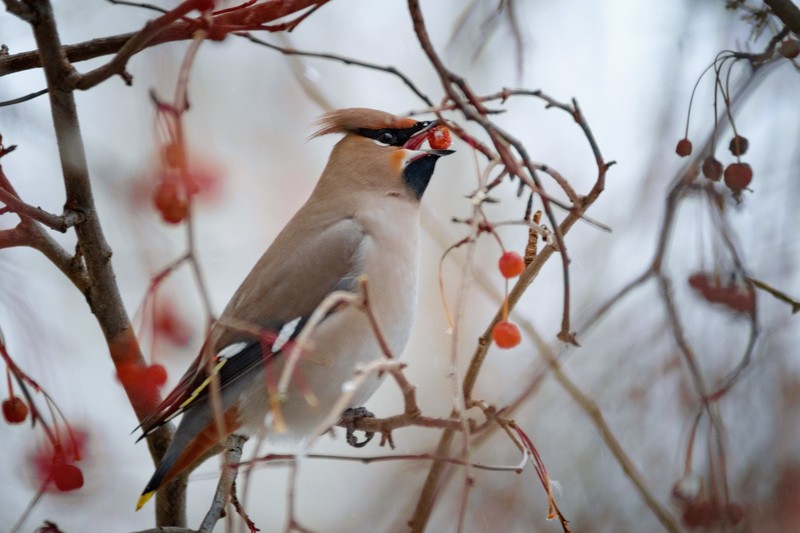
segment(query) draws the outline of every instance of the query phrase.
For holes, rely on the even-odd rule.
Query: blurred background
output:
[[[751,40],[753,25],[720,1],[513,1],[523,49],[492,1],[428,0],[422,5],[430,34],[444,61],[482,95],[508,87],[540,88],[560,101],[578,100],[606,159],[618,161],[607,174],[606,190],[588,214],[614,229],[609,233],[580,222],[568,235],[574,327],[581,326],[610,297],[648,268],[656,249],[668,191],[686,163],[675,154],[695,81],[721,50],[760,51],[772,34]],[[184,118],[190,153],[208,174],[210,187],[195,209],[197,252],[217,314],[269,243],[311,191],[337,138],[307,139],[324,107],[372,107],[399,114],[426,107],[395,76],[334,62],[285,56],[239,38],[202,44],[189,83],[190,110]],[[153,505],[135,514],[134,505],[153,468],[146,446],[130,433],[137,423],[112,366],[100,331],[82,296],[40,253],[25,248],[0,252],[0,322],[10,355],[51,394],[72,424],[86,432],[85,487],[72,493],[45,493],[21,530],[30,532],[47,518],[69,531],[130,531],[153,526]],[[532,324],[562,359],[564,371],[596,404],[652,494],[680,521],[684,508],[670,493],[683,475],[687,439],[699,406],[691,377],[673,337],[655,279],[635,289],[587,330],[579,330],[580,348],[565,348],[555,337],[561,322],[563,281],[558,257],[550,260],[517,307],[517,319]],[[187,41],[148,48],[130,60],[131,88],[115,77],[76,97],[96,200],[127,311],[139,316],[151,276],[185,251],[185,230],[162,223],[150,200],[158,139],[150,90],[169,100]],[[760,291],[756,299],[760,332],[752,359],[735,385],[715,406],[722,424],[730,500],[744,512],[736,531],[800,531],[800,372],[798,319],[787,305]],[[608,449],[589,417],[548,373],[533,340],[523,334],[523,344],[505,352],[492,347],[474,396],[501,407],[533,388],[514,418],[533,440],[557,486],[556,498],[575,531],[658,531],[662,528]],[[800,295],[798,218],[800,114],[797,69],[785,61],[768,70],[738,113],[737,128],[751,143],[746,157],[755,175],[741,202],[725,201],[735,241],[749,274],[796,297]],[[482,161],[456,139],[457,155],[442,160],[424,200],[420,310],[404,359],[424,414],[447,417],[453,405],[448,363],[452,340],[439,295],[437,269],[443,250],[468,234],[466,227],[449,221],[472,213],[469,199]],[[371,464],[309,459],[299,465],[296,518],[311,531],[404,531],[430,464],[424,461]],[[706,382],[715,384],[739,363],[746,346],[749,320],[700,298],[686,282],[695,271],[730,273],[733,261],[722,252],[707,199],[700,195],[682,201],[664,260],[687,337]],[[274,43],[397,67],[438,103],[442,88],[415,37],[405,1],[332,0],[290,34],[260,36]],[[2,160],[4,170],[25,201],[61,213],[64,193],[48,101],[45,97],[0,109],[0,135],[18,151]],[[524,142],[532,158],[555,167],[581,194],[589,191],[598,172],[589,145],[570,116],[535,99],[509,99],[495,121]],[[467,531],[561,531],[558,521],[546,521],[547,501],[530,464],[522,474],[476,471],[467,516]],[[153,341],[143,326],[145,354],[168,367],[170,388],[201,347],[205,318],[191,270],[184,266],[162,283],[158,301],[170,306],[180,334]],[[39,429],[0,424],[0,531],[11,529],[37,490],[30,457],[43,438]],[[136,30],[155,15],[149,10],[94,0],[53,2],[64,44]],[[490,236],[480,241],[458,346],[459,363],[465,365],[501,300],[505,283],[495,268],[500,249]],[[261,531],[282,531],[286,520],[286,466],[259,467],[244,505]],[[214,458],[193,473],[189,485],[189,525],[195,528],[206,513],[220,465]],[[455,530],[464,476],[453,468],[430,521],[429,531]],[[698,149],[713,126],[713,76],[699,83],[688,134]],[[516,465],[521,455],[504,434],[496,433],[472,449],[475,462]],[[12,54],[36,48],[27,24],[6,13],[0,17],[0,39]],[[526,199],[516,197],[516,184],[503,184],[487,212],[496,221],[522,217]],[[437,430],[401,429],[394,436],[398,454],[431,452],[439,438]],[[33,70],[0,78],[0,101],[44,88],[43,73]],[[718,460],[706,417],[698,426],[692,470],[705,486],[709,459]],[[394,384],[387,381],[366,406],[380,417],[402,412],[402,400]],[[360,451],[348,447],[340,430],[319,440],[314,452],[374,455],[389,453],[374,442]],[[452,307],[466,253],[450,253],[444,267],[445,294]],[[522,252],[527,241],[526,227],[501,227],[505,247]],[[719,158],[731,162],[726,129],[720,133]],[[747,74],[748,66],[733,67],[731,87]],[[107,61],[102,58],[75,65],[82,73]],[[69,250],[75,249],[74,235],[54,235]],[[553,181],[544,177],[545,188],[562,199]],[[17,219],[6,214],[1,227],[13,227]]]

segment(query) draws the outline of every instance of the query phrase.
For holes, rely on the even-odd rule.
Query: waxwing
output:
[[[320,128],[312,137],[328,134],[345,134],[333,149],[325,168],[309,199],[287,224],[241,284],[210,333],[203,350],[168,397],[142,423],[143,437],[175,416],[182,414],[175,436],[139,500],[138,511],[161,486],[208,454],[225,437],[231,434],[250,436],[263,430],[271,410],[266,379],[277,379],[287,358],[284,347],[290,345],[321,301],[333,291],[357,291],[360,276],[368,279],[370,306],[392,353],[399,356],[407,341],[416,309],[419,237],[419,204],[439,158],[453,151],[420,149],[435,122],[419,121],[365,108],[341,109],[324,115],[318,121]],[[325,417],[359,364],[379,359],[381,351],[367,316],[353,305],[334,308],[313,331],[311,341],[295,369],[304,387],[319,400],[316,406],[307,401],[297,385],[291,386],[279,405],[286,429],[268,432],[270,439],[308,440]],[[218,376],[225,435],[220,436],[210,400],[208,367]],[[361,406],[379,385],[378,377],[371,377],[358,392],[351,407]],[[250,324],[273,335],[256,336],[251,332],[225,325],[233,322]],[[201,356],[206,351],[216,356],[209,366]]]

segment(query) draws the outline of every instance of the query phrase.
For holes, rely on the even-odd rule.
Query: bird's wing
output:
[[[278,355],[285,344],[297,336],[312,313],[327,295],[338,290],[354,291],[363,268],[360,250],[365,235],[361,227],[353,219],[341,219],[299,239],[306,228],[293,229],[291,222],[262,257],[242,284],[212,330],[209,340],[170,394],[141,422],[142,438],[163,424],[206,399],[212,376],[218,375],[220,387],[224,389]],[[258,339],[250,332],[228,326],[229,322],[244,323],[259,328],[263,334]],[[203,354],[209,348],[214,355],[209,373]]]

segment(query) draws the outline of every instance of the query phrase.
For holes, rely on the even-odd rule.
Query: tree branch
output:
[[[800,8],[790,0],[764,0],[764,3],[768,5],[772,11],[796,36],[800,37]]]
[[[108,345],[111,357],[117,367],[131,363],[144,366],[144,359],[121,299],[110,260],[111,250],[105,239],[94,204],[85,153],[78,120],[74,96],[69,88],[65,88],[64,80],[74,72],[62,49],[51,5],[48,0],[28,0],[26,3],[34,14],[32,28],[47,82],[53,119],[67,196],[65,209],[85,214],[83,219],[75,227],[89,282],[84,294],[91,309],[98,321]],[[185,525],[185,477],[172,483],[170,488],[159,494],[156,505],[159,525]],[[128,387],[126,393],[137,417],[141,420],[161,401],[158,395],[140,395]],[[172,427],[164,426],[146,438],[153,459],[159,461],[171,439]],[[165,493],[178,498],[168,502],[164,497]]]
[[[79,88],[85,89],[95,85],[116,74],[122,73],[129,59],[137,53],[147,48],[164,43],[191,39],[196,30],[204,27],[202,21],[189,20],[178,17],[165,24],[165,15],[156,19],[157,23],[148,22],[140,31],[95,39],[63,47],[61,52],[69,62],[78,62],[113,54],[118,54],[112,61],[84,75],[74,74],[69,80]],[[241,31],[249,29],[256,29],[265,24],[306,9],[320,7],[330,0],[267,0],[267,1],[239,9],[221,12],[212,18],[211,26],[216,26],[225,31]],[[37,51],[31,51],[0,57],[0,77],[10,74],[43,66],[43,62]],[[194,9],[197,2],[189,0],[174,10],[180,9],[184,14]],[[191,4],[191,9],[183,11],[187,4]],[[11,0],[6,0],[7,7]]]

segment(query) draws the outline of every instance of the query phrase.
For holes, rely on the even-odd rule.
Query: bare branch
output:
[[[210,533],[213,529],[215,524],[223,515],[223,511],[229,500],[235,481],[242,452],[242,448],[247,439],[246,437],[234,434],[228,437],[227,447],[223,456],[222,472],[214,496],[211,507],[202,522],[198,529],[198,533]]]

